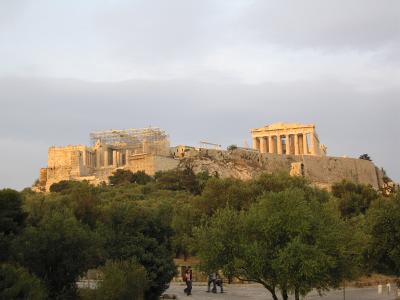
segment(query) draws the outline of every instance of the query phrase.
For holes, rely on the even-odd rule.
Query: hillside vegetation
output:
[[[264,174],[254,180],[222,179],[205,173],[195,174],[189,169],[157,173],[153,178],[141,172],[117,171],[110,179],[111,185],[92,186],[84,182],[65,181],[52,185],[50,194],[35,193],[27,189],[21,192],[5,189],[0,191],[0,299],[158,299],[176,273],[173,258],[196,255],[201,261],[200,268],[205,272],[220,270],[226,277],[261,283],[275,298],[287,299],[291,293],[298,299],[312,289],[325,290],[339,286],[342,282],[373,272],[398,276],[400,272],[400,193],[383,196],[369,186],[344,181],[333,185],[332,193],[313,187],[304,179],[281,174],[272,175]],[[90,268],[101,269],[102,279],[97,290],[78,290],[75,283]]]

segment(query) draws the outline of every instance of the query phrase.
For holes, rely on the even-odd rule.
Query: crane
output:
[[[201,146],[202,145],[205,145],[205,147],[210,146],[214,146],[216,150],[221,150],[222,146],[219,144],[209,142],[205,141],[200,141]]]

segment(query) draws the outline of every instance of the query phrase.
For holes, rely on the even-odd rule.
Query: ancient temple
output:
[[[253,148],[263,153],[294,155],[307,155],[326,156],[326,146],[320,143],[319,138],[315,130],[315,124],[284,123],[274,123],[276,124],[267,125],[260,128],[251,129]]]

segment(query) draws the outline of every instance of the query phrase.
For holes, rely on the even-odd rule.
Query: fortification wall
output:
[[[179,163],[179,161],[170,157],[156,155],[146,154],[139,154],[135,155],[131,155],[128,159],[128,164],[125,168],[133,172],[141,171],[145,171],[149,175],[154,175],[158,171],[164,171],[176,168]]]
[[[48,150],[48,164],[47,171],[46,190],[49,190],[50,186],[54,183],[58,182],[62,180],[68,180],[80,176],[84,173],[82,169],[82,158],[81,153],[85,148],[85,146],[79,145],[78,146],[56,147],[50,147]]]
[[[171,158],[172,157],[158,156],[154,156],[154,172],[163,171],[165,171],[177,168],[179,164],[179,160]]]
[[[39,182],[39,186],[45,187],[44,186],[46,185],[47,179],[47,168],[42,168],[40,169]]]
[[[71,164],[76,162],[74,160],[76,156],[76,152],[84,151],[87,147],[83,145],[75,145],[77,146],[55,147],[50,147],[48,150],[48,168],[61,167],[67,167],[71,166]]]
[[[153,175],[155,171],[154,163],[154,159],[153,155],[143,154],[136,154],[128,157],[128,163],[126,167],[126,168],[134,173],[138,171],[145,171],[148,175]]]
[[[331,157],[317,157],[305,156],[300,159],[304,164],[305,176],[314,182],[324,185],[330,185],[333,183],[340,181],[344,179],[358,183],[368,184],[372,186],[373,188],[378,189],[383,185],[381,173],[371,161],[351,158]]]
[[[271,173],[284,172],[289,174],[292,168],[292,163],[298,169],[298,163],[303,164],[304,176],[317,186],[330,188],[333,183],[346,179],[357,183],[368,184],[378,190],[382,185],[382,175],[378,168],[371,162],[359,159],[322,156],[261,154],[259,152],[242,150],[226,151],[206,149],[198,150],[192,150],[187,153],[186,158],[182,159],[180,166],[182,167],[189,164],[195,172],[207,171],[211,174],[217,173],[221,178],[232,177],[247,180],[255,177],[263,173]]]

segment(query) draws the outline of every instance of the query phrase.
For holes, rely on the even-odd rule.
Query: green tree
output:
[[[132,172],[130,170],[118,169],[112,174],[114,175],[109,176],[109,181],[110,185],[118,185],[129,184],[133,182],[134,181],[134,177]]]
[[[55,183],[53,183],[50,187],[50,192],[55,193],[69,194],[72,190],[75,190],[81,188],[86,188],[90,187],[90,184],[86,181],[85,181],[63,180],[62,181]]]
[[[372,160],[369,155],[365,153],[365,154],[360,155],[359,158],[360,159],[365,160],[372,161]]]
[[[160,172],[157,172],[155,175],[156,184],[159,189],[163,189],[175,191],[184,190],[196,195],[201,193],[201,189],[199,181],[194,172],[190,167],[187,167],[183,169],[178,169]]]
[[[207,273],[222,269],[225,276],[231,277],[233,276],[240,277],[237,266],[239,256],[242,248],[241,241],[244,232],[243,219],[239,212],[228,207],[223,209],[217,210],[213,216],[200,226],[194,229],[194,235],[196,243],[196,251],[200,258],[200,268]]]
[[[162,209],[136,205],[126,202],[113,202],[106,209],[104,213],[103,235],[106,237],[106,249],[109,259],[114,260],[135,260],[142,265],[146,269],[150,284],[148,289],[145,294],[146,299],[158,299],[162,292],[167,289],[170,281],[176,273],[176,269],[173,259],[173,253],[170,241],[173,233],[166,212]]]
[[[101,213],[99,207],[100,200],[99,197],[98,189],[89,184],[83,183],[85,184],[72,185],[68,192],[68,193],[62,196],[58,195],[53,195],[53,198],[61,203],[57,206],[65,206],[71,209],[78,221],[88,225],[93,229]]]
[[[53,212],[44,217],[37,227],[29,226],[14,240],[12,248],[16,260],[22,265],[27,268],[38,277],[41,278],[46,286],[50,296],[54,299],[59,298],[72,297],[76,293],[75,283],[79,276],[83,274],[88,268],[95,266],[100,255],[99,250],[99,238],[87,228],[76,220],[75,217],[67,213]]]
[[[231,144],[233,145],[229,145],[227,148],[228,151],[232,151],[237,149],[238,148],[237,145]]]
[[[248,281],[258,282],[271,292],[274,299],[278,299],[277,294],[277,288],[281,291],[283,299],[288,299],[288,294],[293,293],[296,300],[305,295],[314,288],[320,291],[326,290],[330,287],[337,287],[342,280],[356,274],[357,264],[361,258],[361,251],[356,242],[352,240],[356,235],[350,234],[347,229],[346,224],[330,206],[317,199],[311,197],[303,190],[297,188],[278,192],[270,192],[261,197],[259,201],[252,205],[248,211],[236,212],[229,208],[215,214],[207,224],[200,227],[196,234],[196,239],[199,245],[199,255],[203,263],[203,269],[221,269],[226,273]]]
[[[199,193],[201,194],[203,191],[209,179],[213,178],[212,177],[209,173],[208,171],[204,171],[196,174],[196,178],[198,182],[199,188]]]
[[[44,286],[38,278],[33,275],[29,274],[27,270],[19,266],[15,266],[10,264],[0,264],[0,299],[12,299],[41,300],[47,299],[47,294],[46,290]]]
[[[230,178],[224,179],[212,178],[207,181],[202,194],[201,197],[196,199],[197,207],[204,213],[211,215],[217,210],[224,207],[229,206],[238,210],[248,208],[252,202],[254,202],[257,195],[251,184],[238,179]]]
[[[137,171],[137,172],[133,174],[134,178],[133,182],[138,184],[140,185],[144,185],[154,180],[153,179],[153,178],[145,173],[144,171]]]
[[[343,180],[342,182],[336,183],[332,186],[332,195],[340,200],[338,204],[341,215],[346,218],[350,218],[356,216],[360,214],[365,214],[367,210],[375,200],[376,201],[379,197],[378,193],[371,186],[362,184],[357,184],[349,181]]]
[[[152,177],[148,175],[143,171],[138,171],[135,173],[129,170],[119,169],[117,169],[113,174],[112,176],[109,176],[109,181],[111,185],[123,185],[127,184],[136,183],[140,185],[144,185],[152,181],[153,179]]]
[[[93,290],[85,290],[79,293],[82,295],[83,300],[143,300],[145,292],[148,288],[149,284],[146,271],[143,266],[133,261],[107,261],[105,265],[99,269],[101,276],[99,284],[97,288]]]
[[[195,207],[188,201],[183,202],[178,202],[175,206],[171,224],[174,234],[171,238],[171,242],[173,247],[175,251],[176,257],[183,255],[185,261],[191,253],[193,249],[194,241],[193,232],[193,228],[200,224],[201,215],[201,211]]]
[[[14,237],[23,227],[26,216],[22,209],[22,198],[20,193],[14,190],[8,189],[0,190],[0,261],[8,260],[9,252],[9,247],[10,243]]]
[[[367,260],[372,270],[391,275],[400,276],[400,246],[399,242],[400,238],[400,192],[399,192],[391,197],[382,199],[371,207],[367,214],[367,228],[370,235],[371,239],[367,252]]]
[[[52,184],[50,187],[50,192],[61,192],[67,189],[69,189],[72,183],[70,181],[66,180],[63,180]]]
[[[290,176],[286,173],[282,173],[272,174],[263,173],[257,178],[252,182],[257,196],[261,195],[266,192],[280,192],[287,189],[294,188],[298,188],[309,192],[313,189],[309,186],[309,182],[303,177],[299,176]]]

